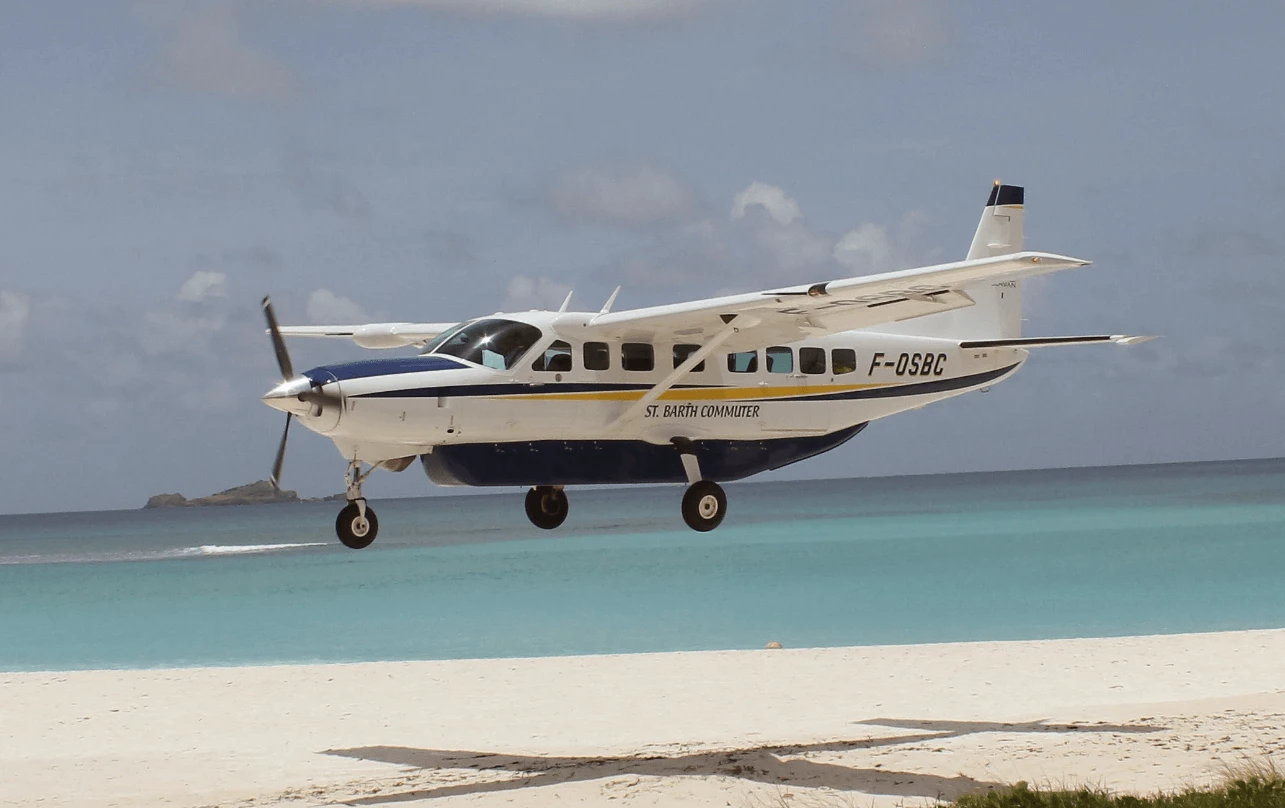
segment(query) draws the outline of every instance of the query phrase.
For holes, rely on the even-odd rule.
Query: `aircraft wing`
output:
[[[333,338],[352,339],[358,346],[375,349],[393,348],[425,344],[437,336],[456,326],[458,323],[414,323],[397,322],[354,325],[288,326],[279,329],[282,336]]]
[[[996,284],[1088,265],[1090,261],[1061,255],[1028,251],[859,277],[599,315],[585,325],[584,338],[615,338],[645,341],[689,338],[696,344],[734,324],[738,331],[726,339],[726,347],[733,350],[886,324],[974,305],[962,288],[981,283]]]

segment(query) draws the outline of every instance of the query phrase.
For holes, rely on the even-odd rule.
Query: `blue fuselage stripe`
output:
[[[366,360],[322,366],[306,371],[304,375],[313,380],[325,382],[336,380],[341,381],[354,379],[463,368],[468,366],[449,358],[437,356],[424,356]]]

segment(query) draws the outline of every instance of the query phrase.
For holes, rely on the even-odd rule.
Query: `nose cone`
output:
[[[309,393],[313,388],[311,380],[306,376],[300,375],[282,382],[267,392],[262,398],[263,402],[269,406],[282,411],[300,415],[309,413],[313,408],[313,404],[303,398],[304,394]]]

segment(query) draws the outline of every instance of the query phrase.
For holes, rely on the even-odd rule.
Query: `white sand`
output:
[[[1147,791],[1207,781],[1244,757],[1285,756],[1285,634],[1285,630],[1109,639],[526,659],[136,671],[0,674],[0,804],[9,805],[436,804],[825,806],[918,804],[999,782],[1101,783],[1123,790]]]

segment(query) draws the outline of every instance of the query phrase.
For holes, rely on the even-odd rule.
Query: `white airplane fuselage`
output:
[[[574,336],[593,314],[533,312],[494,316],[538,327],[542,336],[508,369],[499,369],[436,353],[321,366],[303,374],[336,402],[319,408],[296,407],[303,425],[332,439],[345,458],[373,464],[421,457],[432,481],[444,485],[549,485],[684,481],[684,467],[671,445],[675,438],[694,441],[707,479],[727,481],[798,461],[840,445],[871,421],[994,384],[1015,372],[1029,355],[1023,349],[962,349],[958,341],[853,330],[779,346],[761,346],[752,353],[717,351],[632,417],[620,418],[676,367],[673,342],[606,342],[606,370],[589,369],[585,343]],[[652,346],[651,370],[622,368],[623,343]],[[549,369],[535,369],[552,344],[560,342],[560,359]]]

